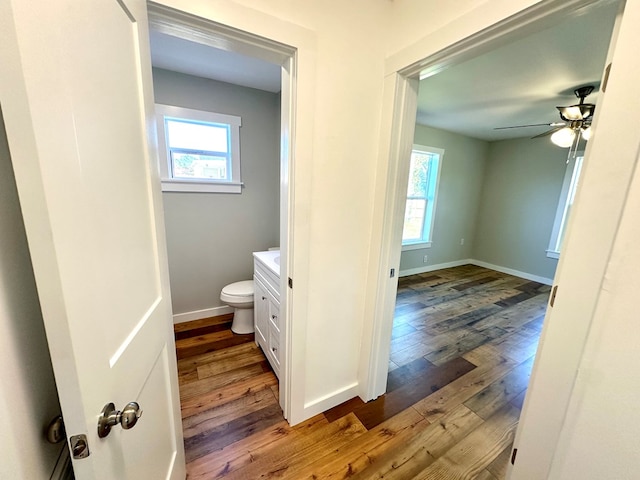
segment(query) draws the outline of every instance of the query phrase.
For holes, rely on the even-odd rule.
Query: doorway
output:
[[[418,88],[418,108],[411,154],[399,273],[401,287],[413,282],[424,297],[442,290],[437,280],[430,289],[422,286],[420,275],[429,278],[438,271],[466,265],[473,265],[498,272],[541,284],[552,285],[559,253],[558,239],[563,237],[565,205],[576,162],[577,148],[561,148],[549,140],[554,132],[566,127],[555,106],[579,103],[573,90],[588,81],[595,90],[586,102],[598,103],[602,95],[598,90],[618,9],[617,4],[603,4],[577,16],[570,16],[553,25],[421,79]],[[454,285],[451,292],[440,299],[421,298],[421,317],[412,321],[421,329],[434,329],[436,324],[445,320],[453,326],[452,337],[465,339],[464,343],[448,345],[461,355],[486,341],[473,323],[448,322],[463,313],[473,322],[481,320],[480,315],[504,315],[489,308],[469,316],[470,308],[461,309],[459,287]],[[494,286],[486,281],[483,287],[475,286],[480,296],[468,297],[463,301],[478,308],[486,303]],[[430,346],[426,340],[413,343],[415,356],[420,349],[429,359],[441,345],[436,341]],[[508,305],[529,299],[517,287]],[[393,358],[403,359],[394,342],[392,347],[390,368],[398,366]],[[412,289],[404,290],[395,305],[409,303],[406,298]],[[584,148],[586,141],[578,134],[576,147]],[[581,46],[589,44],[588,52]]]
[[[465,103],[453,98],[453,93],[448,93],[453,102],[447,106],[447,99],[438,99],[438,114],[447,113],[447,117],[441,123],[431,127],[423,127],[424,119],[419,119],[416,123],[416,114],[421,85],[429,85],[431,79],[436,79],[442,71],[448,69],[452,70],[465,63],[472,63],[472,69],[477,69],[478,59],[483,52],[489,51],[489,57],[499,47],[504,46],[508,40],[498,36],[501,41],[494,40],[494,50],[486,45],[476,45],[477,55],[473,56],[467,51],[457,57],[447,58],[446,54],[442,53],[434,57],[431,66],[427,58],[419,65],[427,65],[423,68],[415,66],[410,69],[406,75],[402,74],[403,88],[397,98],[401,98],[408,103],[402,106],[402,118],[398,120],[397,134],[393,147],[398,169],[393,173],[396,180],[393,187],[394,203],[386,206],[393,209],[391,213],[396,225],[388,228],[386,233],[390,238],[392,229],[396,238],[388,240],[394,250],[392,262],[400,265],[399,275],[411,273],[423,273],[434,269],[454,266],[474,259],[469,247],[469,237],[473,243],[474,230],[465,226],[487,218],[475,219],[478,215],[476,211],[482,189],[483,177],[488,173],[477,165],[483,161],[482,142],[487,149],[489,141],[504,140],[519,136],[513,132],[501,137],[494,137],[499,132],[493,131],[493,125],[485,129],[487,135],[483,140],[478,132],[451,134],[443,129],[448,125],[455,124],[460,117],[459,112],[465,108]],[[455,187],[464,191],[467,197],[454,206],[453,210],[465,209],[461,216],[466,216],[465,221],[456,221],[453,227],[449,224],[442,226],[434,225],[434,231],[443,232],[438,240],[440,244],[437,248],[427,245],[407,245],[400,250],[402,226],[404,219],[410,153],[415,142],[422,143],[437,143],[433,147],[444,149],[443,164],[449,177],[465,177],[464,172],[472,172],[476,179],[465,178],[466,183],[458,183]],[[544,21],[535,16],[539,32],[560,22],[563,16],[571,15],[572,10],[566,10],[555,19],[549,17]],[[390,304],[395,304],[396,283],[387,284],[387,274],[384,282],[386,295]],[[544,270],[528,279],[550,284],[554,273],[546,273]],[[479,259],[482,266],[495,267],[504,262],[492,261],[491,256]],[[559,158],[557,162],[562,170],[562,156],[567,154],[562,150],[549,148]],[[527,274],[526,269],[513,267],[503,272],[511,274]],[[436,218],[440,224],[448,222],[451,214],[438,216],[436,211]],[[548,243],[541,244],[539,253],[544,257]],[[380,307],[385,313],[387,320],[392,316],[391,309]],[[449,196],[443,195],[446,204],[450,204],[454,200],[449,192]],[[444,76],[438,82],[451,83],[452,78]],[[484,101],[478,98],[472,108],[477,108]],[[536,134],[548,129],[544,126],[538,126]],[[514,118],[497,121],[513,124]],[[473,91],[463,95],[469,99],[473,97]],[[517,42],[521,37],[510,38],[510,43]],[[459,158],[464,158],[468,163],[462,164]],[[447,164],[447,159],[453,160],[454,165]],[[555,109],[552,99],[551,116]],[[446,147],[456,146],[457,152]],[[469,191],[475,192],[475,196],[470,196]],[[450,192],[453,187],[445,185]],[[377,390],[373,396],[378,395],[381,390]],[[445,112],[449,106],[452,112]],[[546,236],[542,242],[549,242]],[[556,209],[557,203],[553,208],[553,214]],[[466,142],[463,148],[459,146]]]
[[[404,209],[406,183],[398,179],[406,179],[408,175],[408,158],[414,138],[415,118],[419,79],[434,75],[453,64],[457,64],[473,56],[514,40],[514,30],[529,30],[534,26],[538,29],[551,25],[568,15],[572,15],[578,8],[588,8],[593,2],[576,2],[564,9],[557,4],[545,7],[537,7],[525,11],[520,15],[492,27],[489,33],[477,34],[427,58],[398,71],[396,77],[395,92],[386,94],[395,98],[394,117],[390,147],[390,176],[393,180],[388,182],[385,212],[394,221],[388,223],[383,233],[383,246],[380,258],[378,292],[383,294],[377,296],[376,319],[373,336],[370,377],[368,398],[374,398],[383,392],[387,369],[387,362],[389,351],[386,345],[390,336],[390,320],[395,302],[396,281],[389,278],[400,263],[400,236],[402,229],[401,213]],[[592,288],[597,288],[597,278],[593,278]],[[584,327],[576,326],[579,332],[584,332]],[[571,240],[567,246],[567,252],[571,251]],[[586,153],[588,162],[591,144]]]
[[[158,35],[183,42],[191,42],[196,48],[212,48],[228,56],[239,55],[254,58],[263,65],[276,65],[280,71],[278,108],[280,116],[279,131],[279,173],[277,177],[279,202],[277,209],[279,216],[279,226],[277,238],[271,246],[280,246],[280,298],[281,304],[280,317],[282,337],[280,342],[281,348],[281,366],[279,399],[285,418],[290,418],[290,376],[289,353],[287,348],[291,322],[290,294],[287,285],[290,246],[290,241],[293,236],[290,206],[293,193],[293,184],[291,175],[293,170],[293,154],[290,148],[291,132],[295,132],[291,113],[295,98],[295,70],[294,49],[285,45],[166,7],[152,3],[148,5],[150,31]]]

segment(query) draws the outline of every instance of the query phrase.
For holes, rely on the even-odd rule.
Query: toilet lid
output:
[[[227,295],[238,297],[252,297],[254,293],[254,287],[253,280],[246,281],[242,281],[233,283],[226,286],[222,289],[222,294]]]

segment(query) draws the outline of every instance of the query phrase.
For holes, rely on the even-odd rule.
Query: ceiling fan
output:
[[[576,148],[580,137],[589,140],[591,132],[591,124],[595,108],[595,104],[585,103],[585,98],[594,91],[594,86],[589,85],[575,89],[574,93],[580,100],[578,104],[567,106],[557,106],[562,122],[521,125],[495,128],[494,130],[543,126],[548,126],[552,129],[531,138],[535,138],[550,135],[553,143],[561,147],[568,148]]]

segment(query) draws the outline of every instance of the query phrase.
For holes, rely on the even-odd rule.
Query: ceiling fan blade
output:
[[[552,129],[540,134],[533,137],[530,137],[533,139],[550,135],[560,130],[566,126],[565,124],[561,124],[561,125],[556,126],[553,128]]]
[[[565,123],[553,122],[554,123],[549,123],[531,124],[521,125],[502,127],[495,127],[494,130],[510,129],[515,128],[537,127],[541,126],[554,127],[566,126],[566,124]]]

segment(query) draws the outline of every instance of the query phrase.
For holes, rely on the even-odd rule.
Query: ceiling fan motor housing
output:
[[[586,86],[575,89],[574,91],[575,95],[581,100],[581,104],[587,96],[593,92],[594,88],[593,86]]]

